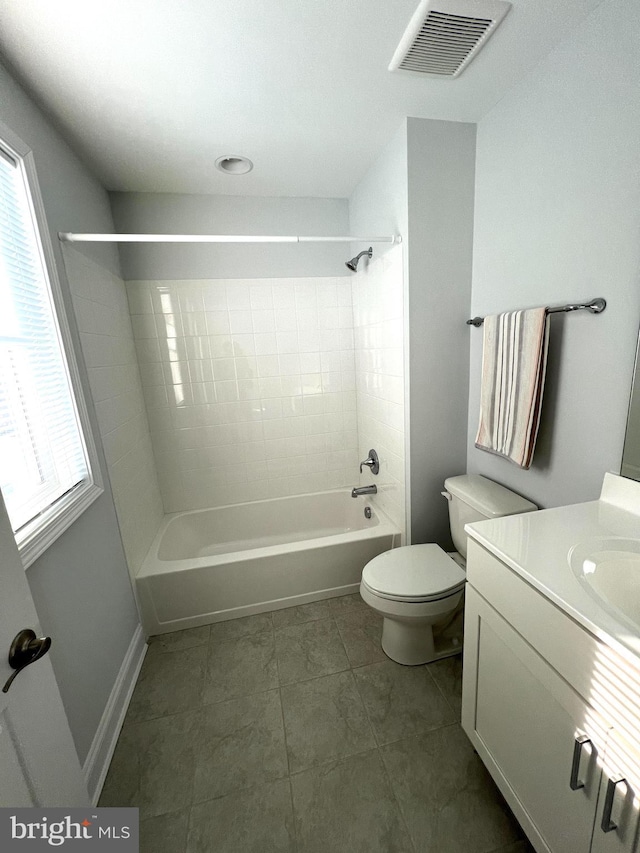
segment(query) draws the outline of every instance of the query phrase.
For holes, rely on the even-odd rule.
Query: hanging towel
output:
[[[545,375],[548,343],[548,318],[545,307],[503,313],[485,318],[484,325],[480,420],[475,447],[505,457],[526,470],[531,466],[539,424]]]

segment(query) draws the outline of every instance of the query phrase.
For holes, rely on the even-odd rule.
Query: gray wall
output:
[[[558,304],[601,296],[609,301],[605,313],[597,316],[582,312],[551,317],[551,344],[540,434],[532,468],[528,471],[474,448],[478,414],[482,331],[472,328],[468,469],[498,480],[544,507],[596,499],[605,470],[619,471],[640,311],[640,118],[638,45],[640,41],[640,5],[634,0],[605,1],[572,36],[550,54],[532,74],[479,123],[478,136],[472,315],[545,304]]]
[[[406,240],[408,229],[408,192],[407,183],[408,177],[407,154],[407,121],[404,120],[396,133],[358,184],[349,200],[349,217],[350,231],[356,234],[388,235],[399,234]],[[361,251],[361,244],[353,244],[353,250]],[[384,243],[379,245],[382,250],[386,248]]]
[[[440,495],[445,477],[465,471],[468,380],[468,317],[471,283],[475,133],[474,125],[409,118],[357,187],[350,200],[351,231],[366,230],[384,233],[399,231],[404,238],[405,294],[405,375],[407,384],[406,445],[408,496],[411,542],[435,541],[449,545],[447,505]]]
[[[348,205],[346,199],[248,197],[152,193],[117,193],[110,195],[116,231],[127,233],[169,233],[333,236],[348,235]],[[288,277],[346,275],[344,263],[350,256],[348,244],[310,244],[120,244],[120,254],[124,279],[130,280],[157,280]]]
[[[109,485],[106,480],[105,492],[26,572],[43,629],[53,637],[51,658],[80,760],[85,759],[138,620]],[[14,131],[33,150],[44,205],[50,230],[76,350],[81,351],[57,235],[58,230],[112,231],[112,222],[107,195],[10,75],[0,66],[0,120]],[[82,362],[80,366],[83,385],[87,394],[92,426],[98,448],[104,479],[106,470],[93,407],[89,395],[86,371]],[[118,273],[118,257],[113,247],[101,247],[91,255],[98,262]]]
[[[409,346],[411,465],[411,528],[413,543],[435,541],[445,546],[450,542],[447,504],[440,494],[446,477],[464,473],[466,465],[466,420],[468,401],[468,373],[469,329],[466,325],[471,293],[475,143],[476,125],[415,119],[408,120],[409,320]]]

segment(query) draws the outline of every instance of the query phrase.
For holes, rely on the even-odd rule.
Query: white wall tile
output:
[[[239,280],[226,286],[226,298],[229,311],[250,309],[251,305],[250,300],[250,294],[249,287]],[[210,289],[205,286],[204,291]]]
[[[129,303],[135,319],[137,346],[165,511],[172,511],[317,490],[357,482],[357,449],[355,375],[350,280],[321,279],[173,282],[132,282]],[[150,305],[155,315],[156,340],[151,336]],[[342,412],[346,407],[353,413],[346,426]]]
[[[157,334],[156,336],[160,338],[174,338],[184,336],[182,315],[173,311],[155,315]]]
[[[217,286],[205,287],[202,292],[204,309],[206,312],[213,311],[226,311],[228,307],[225,284],[221,281]]]
[[[284,309],[295,308],[296,303],[295,298],[295,289],[289,282],[278,284],[274,284],[272,287],[273,305],[275,309]]]
[[[166,403],[166,391],[159,352],[149,283],[132,283],[126,291],[122,280],[71,247],[65,252],[65,262],[100,432],[126,557],[130,571],[135,574],[141,564],[162,520],[163,506],[153,455],[140,372],[133,340],[133,327],[144,357],[139,360],[145,375],[144,389],[154,397],[154,405]]]
[[[267,355],[276,354],[278,351],[276,335],[275,333],[259,333],[254,335],[254,347],[256,355]]]
[[[253,331],[252,311],[248,310],[232,310],[229,312],[230,326],[230,330],[232,334],[239,334],[252,333]]]
[[[183,332],[184,336],[206,336],[208,333],[207,315],[202,311],[198,313],[192,312],[182,314]]]
[[[298,317],[294,308],[275,308],[275,322],[277,331],[295,331],[298,327]]]
[[[158,332],[156,327],[155,316],[152,314],[133,314],[131,318],[133,333],[135,339],[142,338],[158,338]]]
[[[242,356],[255,355],[256,351],[255,338],[253,334],[246,333],[248,334],[232,334],[232,354],[235,356]]]
[[[212,336],[229,334],[231,330],[230,325],[229,312],[225,310],[217,310],[213,311],[205,311],[207,334]]]
[[[264,284],[259,284],[257,285],[251,285],[249,289],[250,297],[250,306],[253,311],[265,309],[273,309],[274,305],[273,304],[272,289],[270,285]]]
[[[298,334],[294,331],[290,331],[288,332],[277,332],[276,335],[277,350],[278,354],[289,354],[298,352]]]
[[[196,312],[201,313],[204,309],[204,305],[200,288],[196,285],[185,282],[180,288],[178,295],[179,301],[179,306],[181,313]]]
[[[371,499],[404,530],[405,526],[403,330],[403,286],[401,257],[402,247],[398,246],[361,268],[352,279],[353,325],[350,329],[346,313],[340,317],[340,339],[345,351],[349,351],[349,339],[355,346],[355,369],[349,369],[349,361],[341,362],[341,386],[344,411],[344,429],[352,435],[356,425],[360,458],[364,458],[370,448],[375,448],[380,458],[380,474],[375,478],[367,469],[360,477],[361,484],[376,482],[379,492]],[[348,305],[343,307],[345,312],[351,310]]]
[[[300,366],[300,373],[316,373],[321,371],[321,356],[320,352],[299,352]]]
[[[130,314],[153,314],[153,307],[149,286],[147,282],[128,282],[127,295]]]
[[[318,353],[320,350],[320,339],[318,330],[305,330],[303,334],[300,335],[299,340],[298,351],[301,353]]]
[[[267,377],[279,375],[280,371],[279,360],[277,355],[258,355],[256,358],[256,367],[258,377]]]
[[[275,312],[272,310],[252,309],[252,316],[253,332],[258,333],[266,333],[276,331]]]

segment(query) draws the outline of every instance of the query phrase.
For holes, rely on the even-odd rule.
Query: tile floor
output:
[[[380,647],[381,619],[353,595],[152,638],[99,805],[140,807],[142,853],[362,853],[529,853],[529,845],[460,727],[461,661],[459,656],[420,667],[403,667],[387,659]]]

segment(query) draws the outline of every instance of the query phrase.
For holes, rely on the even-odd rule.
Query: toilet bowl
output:
[[[384,617],[382,641],[382,648],[391,659],[406,665],[416,665],[461,651],[460,646],[436,650],[434,643],[434,627],[446,622],[461,604],[466,580],[465,571],[437,544],[422,544],[402,547],[377,556],[364,567],[359,593],[365,602]]]
[[[448,553],[435,543],[403,546],[379,555],[365,565],[360,586],[361,598],[383,617],[382,649],[389,658],[404,665],[419,665],[459,653],[462,648],[462,636],[444,637],[444,630],[462,607],[466,577],[464,569],[466,554],[466,536],[463,526],[470,522],[537,510],[534,504],[496,483],[478,475],[465,475],[446,479],[443,495],[448,499],[451,533],[457,552]]]

